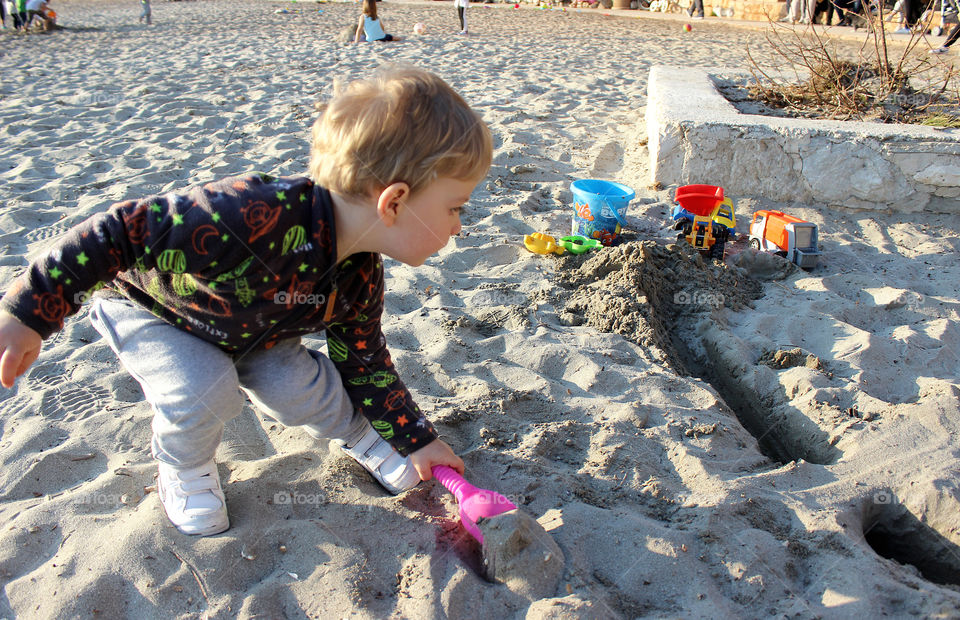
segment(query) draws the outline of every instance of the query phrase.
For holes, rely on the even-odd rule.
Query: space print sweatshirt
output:
[[[232,354],[272,347],[278,340],[323,331],[326,335],[329,356],[336,366],[353,404],[403,456],[430,443],[437,435],[394,369],[381,328],[385,274],[380,254],[353,254],[338,265],[334,213],[330,192],[304,177],[273,178],[257,174],[229,178],[192,188],[186,192],[118,203],[74,227],[19,277],[0,301],[0,306],[45,338],[63,327],[63,321],[98,289],[107,288],[118,292],[170,323]]]

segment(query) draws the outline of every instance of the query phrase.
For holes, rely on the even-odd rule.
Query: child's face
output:
[[[479,180],[461,180],[445,177],[438,179],[406,200],[404,212],[397,221],[396,233],[404,235],[401,241],[402,248],[394,258],[412,266],[422,265],[428,257],[434,254],[446,245],[450,237],[458,234],[461,229],[460,216],[462,207],[468,200]]]

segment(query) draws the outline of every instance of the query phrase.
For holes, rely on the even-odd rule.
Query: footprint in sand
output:
[[[38,385],[53,388],[67,382],[67,372],[61,364],[42,364],[32,368],[27,378],[31,385]]]
[[[75,421],[85,419],[101,411],[111,397],[110,392],[99,386],[90,386],[71,384],[57,387],[45,393],[41,399],[40,410],[43,415],[48,418],[69,421]]]
[[[0,402],[0,420],[8,420],[12,418],[22,411],[31,408],[32,404],[32,400],[29,396],[23,395],[18,395]],[[0,431],[4,426],[0,424]]]

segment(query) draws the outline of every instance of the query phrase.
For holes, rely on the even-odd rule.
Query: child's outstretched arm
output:
[[[13,387],[15,380],[24,373],[39,356],[42,344],[42,339],[39,333],[25,325],[5,311],[0,311],[0,367],[0,383],[6,388]]]
[[[119,203],[72,228],[19,276],[0,300],[0,308],[44,339],[63,328],[65,319],[75,313],[96,289],[115,284],[117,279],[138,279],[143,297],[162,305],[158,300],[175,299],[178,304],[216,304],[222,300],[216,277],[271,253],[263,232],[280,224],[287,210],[266,201],[277,193],[277,183],[267,183],[261,175],[235,177],[197,187],[182,195],[172,194]],[[9,360],[0,358],[3,384],[12,383],[18,371],[26,370],[34,351],[34,338],[24,339],[22,331],[9,328],[9,342],[17,344]],[[286,184],[285,201],[309,201],[309,196]]]
[[[329,356],[336,366],[354,408],[369,420],[374,429],[402,455],[407,456],[424,451],[418,472],[428,480],[430,464],[443,463],[462,468],[462,463],[443,442],[438,441],[438,433],[420,409],[401,379],[391,359],[382,330],[381,319],[383,310],[384,276],[382,258],[376,254],[357,254],[340,264],[342,275],[352,270],[351,276],[344,278],[354,282],[354,286],[341,286],[339,295],[331,300],[333,305],[350,310],[345,319],[328,324],[326,331]]]

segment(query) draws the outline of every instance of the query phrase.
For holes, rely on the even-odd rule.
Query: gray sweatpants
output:
[[[352,407],[335,366],[325,355],[305,348],[297,338],[280,341],[270,349],[239,355],[232,355],[160,319],[127,299],[94,299],[90,312],[91,321],[113,349],[126,369],[140,384],[154,411],[152,449],[155,458],[177,467],[195,467],[212,459],[221,440],[224,424],[241,412],[245,393],[261,412],[287,426],[302,426],[315,438],[342,439],[352,443],[367,431],[370,423]]]

